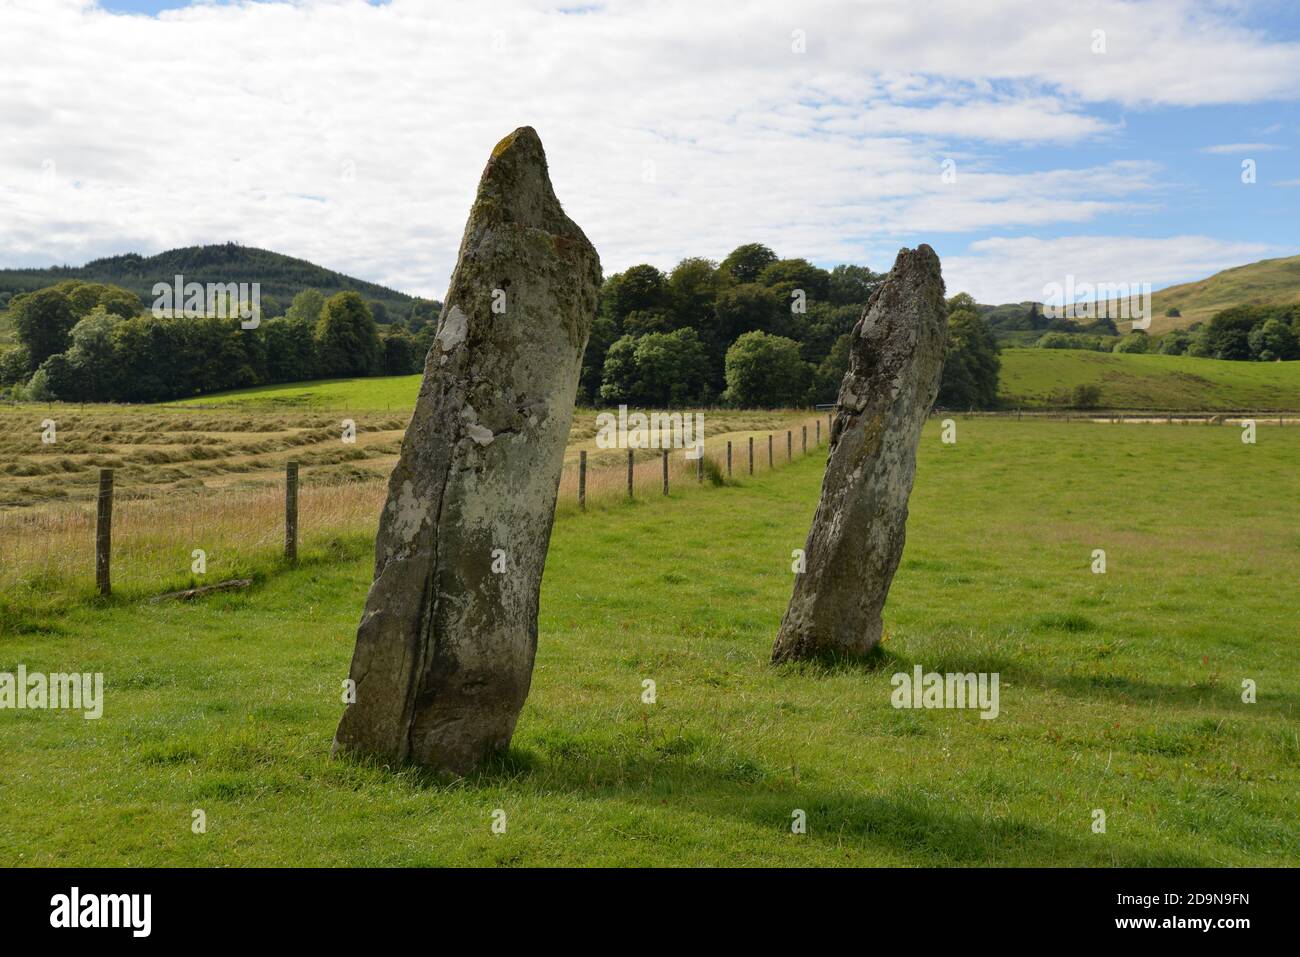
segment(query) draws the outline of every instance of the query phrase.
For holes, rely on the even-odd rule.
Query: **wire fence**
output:
[[[318,551],[337,546],[342,536],[373,536],[387,493],[383,480],[312,483],[311,470],[292,460],[285,467],[283,485],[141,498],[117,485],[113,468],[100,468],[94,511],[68,504],[0,514],[0,589],[15,596],[87,591],[91,587],[105,598],[123,587],[127,593],[157,593],[168,588],[192,588],[220,582],[223,576],[242,574],[251,562],[273,558],[293,564],[302,550]],[[815,451],[829,440],[831,416],[818,414],[783,431],[737,432],[705,439],[697,448],[569,449],[561,476],[556,504],[565,512],[623,500],[661,499],[685,488],[708,487],[775,470]]]

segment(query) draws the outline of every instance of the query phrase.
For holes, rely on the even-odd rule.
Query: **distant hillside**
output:
[[[286,309],[296,294],[306,288],[316,288],[327,296],[342,291],[356,291],[366,299],[381,302],[393,318],[405,318],[414,299],[406,294],[320,267],[307,261],[265,250],[228,243],[182,248],[147,257],[132,253],[92,261],[81,267],[60,266],[43,269],[0,269],[0,292],[26,292],[69,279],[112,283],[136,292],[147,305],[152,301],[152,288],[157,281],[171,283],[176,275],[183,275],[187,281],[203,283],[259,282],[263,296],[272,296]]]
[[[978,311],[985,321],[995,326],[1004,324],[1008,320],[1014,318],[1022,318],[1028,314],[1033,304],[1031,300],[1021,302],[996,305],[979,304]]]
[[[1219,311],[1237,305],[1287,305],[1300,303],[1300,256],[1261,261],[1225,270],[1204,279],[1167,288],[1151,294],[1153,318],[1148,333],[1156,335],[1199,322],[1207,322]],[[1002,345],[1030,345],[1053,324],[1043,317],[1032,328],[1026,319],[1033,301],[997,305],[979,304],[978,310]],[[1061,331],[1077,331],[1092,320],[1081,318],[1061,324]],[[1124,334],[1131,329],[1131,321],[1114,318],[1118,331]],[[1108,312],[1113,318],[1121,315],[1118,302],[1111,301]],[[1180,311],[1180,316],[1165,316],[1172,307]],[[1046,314],[1048,308],[1039,303],[1039,313]]]
[[[1199,281],[1170,287],[1152,294],[1154,317],[1150,332],[1154,333],[1187,326],[1195,322],[1206,322],[1218,311],[1235,305],[1288,305],[1300,302],[1300,255],[1287,258],[1266,260],[1225,270]],[[1164,314],[1171,308],[1177,308],[1182,314],[1171,319]]]

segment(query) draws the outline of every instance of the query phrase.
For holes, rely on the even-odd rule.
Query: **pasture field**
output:
[[[344,411],[409,411],[413,409],[423,374],[414,375],[335,379],[261,386],[213,394],[180,401],[175,405],[194,407],[217,407],[221,406],[275,408],[298,410],[326,409]]]
[[[85,593],[93,584],[94,505],[100,468],[115,471],[114,587],[141,594],[190,585],[191,551],[202,547],[213,559],[208,573],[234,576],[282,540],[284,469],[290,460],[300,463],[300,517],[305,536],[332,535],[372,528],[383,502],[387,478],[397,460],[410,411],[276,411],[232,405],[215,408],[26,406],[0,412],[0,603],[6,592],[38,602],[62,593]],[[705,455],[725,465],[726,443],[732,441],[735,472],[747,470],[748,438],[755,438],[756,469],[767,468],[767,436],[776,434],[772,457],[779,465],[787,456],[787,433],[792,432],[794,455],[802,453],[802,427],[807,424],[811,449],[825,421],[804,409],[768,412],[722,411],[705,413]],[[626,450],[598,448],[597,412],[579,409],[572,420],[559,496],[563,508],[577,503],[579,454],[588,452],[588,500],[626,495]],[[661,481],[659,450],[636,451],[635,483],[639,494],[653,494]],[[672,485],[695,480],[695,466],[675,450],[669,459]],[[344,422],[355,425],[354,441],[344,441]]]
[[[1238,428],[959,419],[956,445],[941,445],[937,421],[924,428],[904,559],[888,601],[883,651],[866,665],[770,666],[767,657],[791,588],[791,550],[803,546],[822,478],[823,453],[721,485],[680,483],[670,497],[602,498],[583,514],[567,504],[558,514],[543,586],[537,671],[510,750],[490,771],[459,782],[329,758],[356,626],[372,571],[373,522],[316,537],[294,569],[264,555],[252,591],[153,605],[128,592],[102,602],[67,595],[56,603],[10,603],[0,621],[0,671],[103,671],[107,690],[101,720],[66,711],[0,711],[0,865],[654,865],[1300,865],[1300,677],[1294,585],[1300,574],[1300,429],[1260,426],[1256,445],[1243,445]],[[890,676],[913,669],[1000,674],[1000,708],[992,721],[971,710],[894,710]],[[793,811],[806,812],[807,834],[791,834]],[[641,703],[643,680],[656,682],[657,703]],[[1097,548],[1107,552],[1106,574],[1089,570]],[[490,829],[496,809],[508,815],[505,835]],[[1257,703],[1242,702],[1245,679],[1257,683]],[[206,813],[206,834],[191,831],[194,810]],[[1106,813],[1105,833],[1093,832],[1096,810]]]
[[[1101,390],[1100,408],[1182,412],[1253,409],[1300,411],[1300,361],[1280,363],[1241,362],[1178,356],[1102,353],[1077,350],[1004,347],[998,397],[1005,408],[1058,408],[1069,404],[1069,393],[1080,384],[1096,384]],[[419,388],[420,375],[298,383],[261,387],[200,397],[177,404],[186,407],[274,410],[302,412],[360,410],[397,413],[412,409]]]
[[[1077,385],[1092,384],[1101,387],[1101,408],[1170,411],[1261,410],[1300,410],[1300,361],[1272,363],[1232,361],[1179,356],[1101,353],[1079,350],[1023,348],[1005,348],[1002,353],[999,398],[1006,408],[1042,408],[1062,405],[1054,396],[1071,392]]]
[[[210,410],[154,406],[92,406],[27,404],[0,410],[0,511],[58,501],[83,502],[93,501],[99,467],[115,468],[118,482],[132,498],[156,498],[234,489],[261,489],[282,480],[285,463],[296,460],[320,482],[385,480],[397,459],[411,408],[382,413],[364,405],[346,411],[267,411],[261,407],[219,406]],[[706,450],[725,454],[725,443],[731,439],[739,456],[750,435],[765,444],[768,433],[779,432],[783,451],[786,431],[795,429],[795,443],[801,443],[800,426],[808,424],[812,443],[817,422],[826,418],[805,410],[710,410],[704,413]],[[578,408],[573,415],[565,461],[576,468],[579,452],[586,450],[593,469],[622,462],[626,452],[598,447],[598,411]],[[345,424],[351,421],[356,441],[344,441]],[[658,451],[638,450],[640,458],[656,457]]]

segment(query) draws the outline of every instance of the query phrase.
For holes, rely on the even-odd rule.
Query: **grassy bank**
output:
[[[1189,411],[1222,410],[1300,410],[1300,361],[1281,363],[1243,362],[1176,356],[1100,353],[1081,350],[1010,348],[1003,350],[999,397],[1006,407],[1041,408],[1061,405],[1060,397],[1080,385],[1097,385],[1101,391],[1100,406],[1110,409]]]

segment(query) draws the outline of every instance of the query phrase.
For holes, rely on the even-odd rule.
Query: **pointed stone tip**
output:
[[[542,146],[540,138],[532,126],[524,126],[518,128],[499,141],[492,151],[492,159],[498,159],[512,149],[534,149],[542,152]]]
[[[555,204],[550,182],[547,160],[540,138],[532,127],[525,126],[516,129],[497,143],[484,169],[479,186],[480,196],[491,196],[507,207],[533,206],[540,201],[543,206]]]
[[[480,222],[510,222],[558,234],[581,235],[581,231],[565,216],[551,185],[547,159],[540,137],[531,126],[521,126],[497,142],[483,171],[469,228]]]

